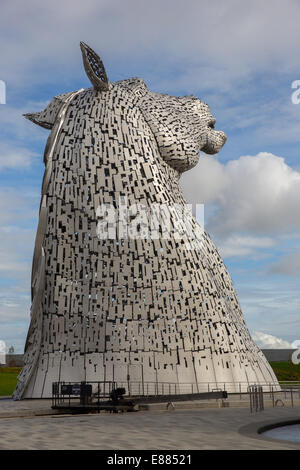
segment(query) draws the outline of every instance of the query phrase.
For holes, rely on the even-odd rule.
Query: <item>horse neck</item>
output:
[[[135,203],[140,202],[147,205],[152,203],[179,204],[185,203],[179,183],[180,173],[168,165],[162,158],[154,135],[138,107],[127,94],[118,92],[111,97],[107,97],[98,128],[101,132],[99,136],[99,144],[101,168],[101,180],[105,182],[102,189],[109,188],[117,194],[129,197]]]

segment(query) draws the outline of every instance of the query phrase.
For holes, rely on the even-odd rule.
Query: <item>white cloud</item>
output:
[[[300,173],[286,164],[284,158],[276,156],[270,153],[261,152],[255,156],[242,156],[236,160],[232,160],[225,164],[221,164],[214,158],[202,155],[198,165],[192,172],[183,176],[182,185],[186,196],[189,202],[213,203],[213,210],[207,221],[207,227],[214,235],[224,238],[237,233],[250,234],[256,236],[261,236],[291,233],[300,228]]]
[[[265,264],[264,271],[268,274],[279,274],[287,276],[297,276],[300,272],[300,253],[299,240],[300,218],[300,172],[286,164],[284,158],[276,156],[270,153],[261,152],[254,156],[242,156],[236,160],[232,160],[224,164],[209,156],[201,155],[199,163],[195,169],[183,175],[182,184],[185,196],[189,202],[205,204],[205,227],[215,241],[222,257],[243,257],[254,260],[268,259],[269,265]],[[275,253],[278,259],[275,263],[274,258]]]
[[[266,249],[274,247],[276,243],[272,238],[268,237],[256,237],[246,236],[232,235],[227,238],[223,241],[221,240],[218,246],[220,253],[223,257],[240,256],[244,256],[255,255],[257,248],[262,248]]]
[[[146,2],[138,0],[87,0],[83,3],[78,0],[72,0],[44,2],[42,6],[38,0],[30,0],[25,3],[20,0],[16,0],[12,3],[7,2],[2,5],[0,23],[1,43],[5,45],[2,52],[2,68],[10,81],[25,81],[30,76],[37,82],[41,76],[46,77],[54,64],[61,67],[61,76],[68,69],[70,74],[73,66],[79,64],[78,45],[79,40],[84,40],[105,53],[106,58],[114,57],[125,62],[157,58],[152,61],[158,72],[164,62],[176,64],[182,62],[197,66],[200,62],[209,67],[213,62],[237,80],[244,76],[250,77],[253,70],[273,67],[276,72],[298,67],[299,18],[300,4],[294,1],[267,0],[262,4],[260,0],[253,0],[250,4],[233,0],[209,2],[189,1],[188,6],[179,0],[171,0]],[[15,30],[17,34],[11,34]]]
[[[293,349],[292,345],[289,342],[282,339],[269,334],[263,333],[264,332],[255,331],[252,335],[252,337],[256,344],[262,349]]]

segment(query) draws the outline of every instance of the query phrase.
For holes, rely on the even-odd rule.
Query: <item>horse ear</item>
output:
[[[72,92],[66,93],[61,95],[55,96],[44,110],[39,112],[32,113],[28,113],[23,115],[25,118],[42,127],[48,129],[52,129],[53,126],[57,118],[60,109],[62,105],[69,96],[72,95]]]
[[[47,107],[42,111],[33,113],[29,113],[22,115],[27,119],[40,126],[47,129],[51,129],[53,126],[62,103],[58,97],[54,97]]]
[[[35,113],[31,113],[23,114],[23,116],[27,119],[40,126],[47,129],[51,129],[53,127],[53,123],[51,121],[51,123],[44,120],[42,116],[43,112],[37,112]]]
[[[80,46],[82,53],[84,67],[87,75],[92,84],[96,90],[101,91],[107,91],[109,88],[109,83],[104,66],[100,58],[89,46],[82,42],[80,42]]]

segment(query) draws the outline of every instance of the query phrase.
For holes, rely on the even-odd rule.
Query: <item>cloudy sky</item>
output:
[[[150,90],[177,95],[194,94],[210,105],[211,110],[217,121],[216,127],[226,132],[228,141],[217,157],[203,155],[197,167],[183,176],[182,185],[188,202],[205,203],[205,226],[219,248],[233,279],[249,329],[260,347],[289,347],[292,342],[300,339],[300,107],[292,102],[292,81],[300,80],[299,29],[300,2],[296,0],[232,0],[208,2],[204,0],[97,0],[73,1],[2,0],[0,20],[0,79],[6,83],[6,103],[0,105],[0,340],[15,347],[16,352],[22,352],[29,322],[31,261],[38,214],[43,169],[42,156],[48,132],[23,119],[22,114],[43,109],[54,95],[91,86],[82,67],[79,41],[84,41],[96,50],[104,62],[110,81],[139,76],[144,78]]]

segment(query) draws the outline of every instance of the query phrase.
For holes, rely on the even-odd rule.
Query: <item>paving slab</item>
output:
[[[82,415],[55,415],[12,417],[8,418],[3,416],[0,420],[0,449],[62,449],[135,450],[148,449],[152,450],[233,449],[295,449],[300,450],[300,445],[291,443],[271,440],[257,434],[257,429],[270,423],[300,419],[300,407],[267,408],[263,411],[251,414],[249,408],[232,408],[207,408],[156,410],[114,414],[106,413]],[[37,409],[46,411],[52,401],[43,401],[43,406],[36,407],[39,400],[16,402],[0,400],[0,411],[4,412],[4,408],[11,413],[13,406],[17,406],[19,414]]]

